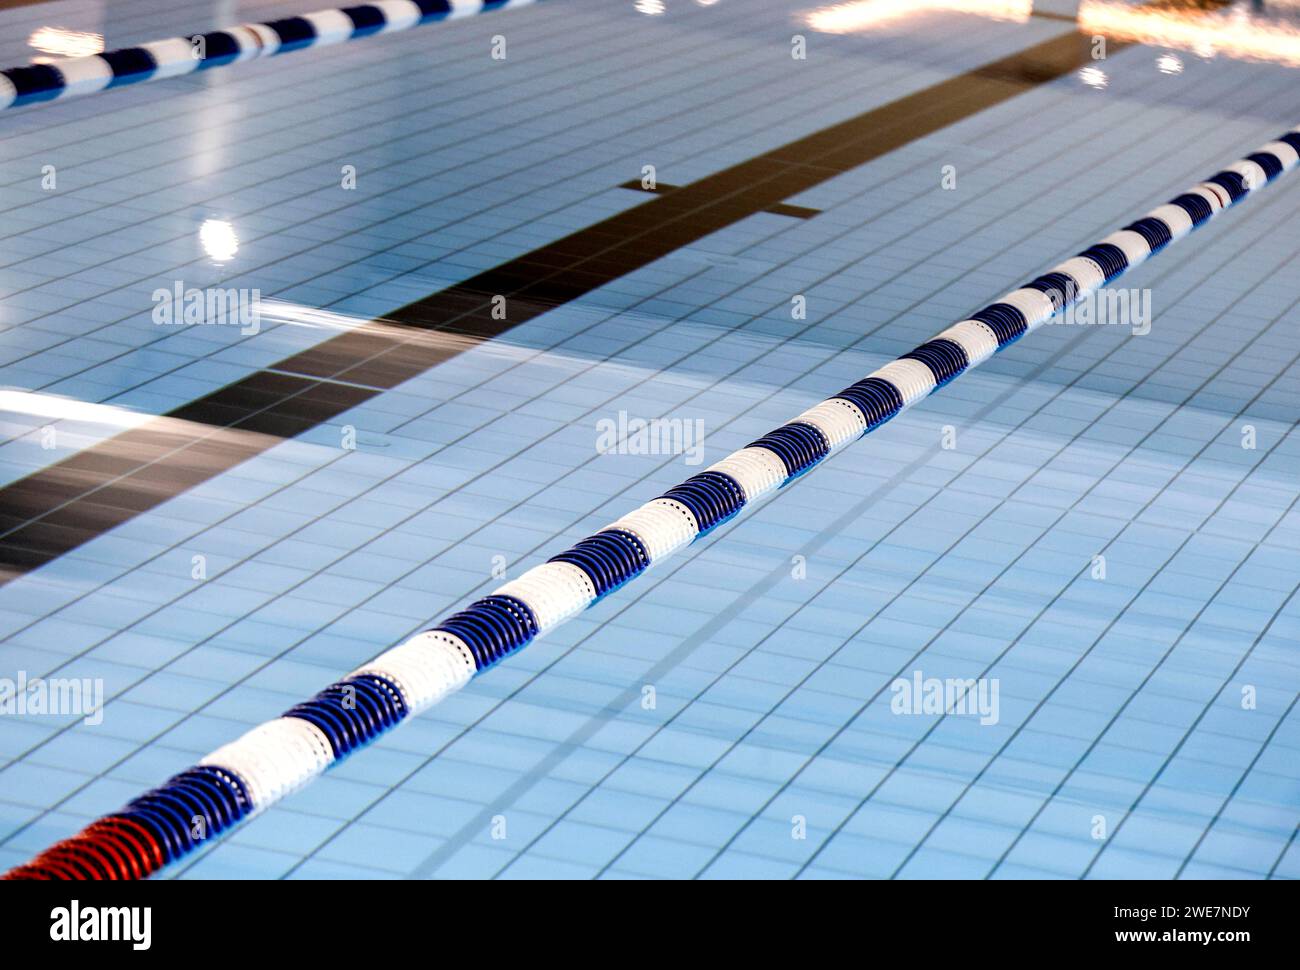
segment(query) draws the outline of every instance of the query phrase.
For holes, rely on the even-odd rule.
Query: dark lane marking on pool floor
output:
[[[769,213],[803,219],[811,218],[816,215],[820,214],[821,210],[807,207],[778,203],[763,210]],[[664,194],[677,190],[680,186],[659,182],[655,182],[653,186],[646,186],[639,180],[633,179],[619,185],[619,188],[656,194]]]

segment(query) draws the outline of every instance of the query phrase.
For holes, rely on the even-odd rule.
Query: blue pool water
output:
[[[569,623],[259,817],[163,873],[165,878],[690,877],[1300,877],[1300,599],[1300,434],[1300,177],[1291,175],[1123,278],[1151,296],[1150,333],[1119,326],[1047,326]],[[1294,125],[1295,66],[1138,44],[997,104],[785,200],[818,215],[754,214],[489,340],[176,496],[0,587],[0,677],[91,677],[106,693],[101,725],[66,716],[8,717],[0,727],[0,868],[18,864],[461,605],[540,562]],[[802,21],[815,4],[557,1],[4,114],[0,156],[0,483],[15,481],[356,326],[646,201],[622,185],[653,164],[662,183],[682,185],[1075,28],[1062,19],[922,12],[849,34],[818,33]],[[42,27],[102,35],[108,47],[303,11],[316,4],[60,0],[0,11],[0,58],[14,66],[40,54],[29,39]],[[180,279],[188,287],[258,288],[267,302],[261,328],[156,326],[149,294]],[[703,423],[703,457],[599,453],[598,423],[620,414]],[[894,682],[919,677],[996,683],[997,716],[896,712]],[[791,35],[806,35],[808,58],[790,57]]]

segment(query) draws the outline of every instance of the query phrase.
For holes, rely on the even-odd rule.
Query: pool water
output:
[[[1123,40],[1094,60],[1066,4],[841,5],[748,0],[552,1],[5,112],[0,117],[0,471],[7,534],[64,502],[69,466],[79,487],[141,452],[142,430],[212,428],[215,414],[306,383],[311,403],[283,420],[217,436],[197,460],[155,456],[150,488],[125,482],[7,545],[0,599],[0,679],[73,679],[104,702],[98,713],[14,714],[0,729],[0,868],[15,866],[393,645],[574,543],[1293,126],[1297,56]],[[1300,600],[1296,597],[1300,540],[1300,178],[1291,175],[1123,277],[1125,319],[1045,326],[276,805],[160,874],[162,878],[1300,877]],[[6,65],[298,14],[316,3],[57,0],[0,8],[0,57]],[[534,289],[500,314],[453,320],[462,300],[522,275]],[[186,293],[219,291],[259,316],[185,324]],[[1284,11],[1254,15],[1240,37],[1291,36]],[[411,342],[378,365],[369,358],[394,330]],[[754,190],[771,169],[793,193]],[[580,274],[553,260],[602,255]]]

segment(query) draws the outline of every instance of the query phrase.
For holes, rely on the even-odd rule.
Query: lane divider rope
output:
[[[263,23],[250,23],[188,37],[170,38],[104,53],[59,59],[0,71],[0,110],[70,98],[136,83],[186,75],[216,67],[308,48],[331,45],[369,36],[402,31],[425,24],[466,17],[502,9],[531,5],[537,0],[375,0],[371,3],[310,13]]]
[[[465,685],[469,681],[682,548],[736,516],[747,506],[787,485],[825,459],[1024,336],[1087,293],[1096,290],[1300,164],[1300,131],[1298,127],[1017,289],[774,430],[426,630],[383,653],[309,699],[206,756],[197,764],[6,874],[3,878],[65,879],[131,879],[146,876],[283,798],[359,747]]]

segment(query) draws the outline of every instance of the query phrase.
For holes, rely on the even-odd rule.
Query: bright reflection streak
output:
[[[1180,74],[1183,70],[1183,64],[1180,58],[1172,54],[1165,54],[1158,57],[1156,63],[1157,67],[1161,73],[1170,74]]]
[[[358,332],[385,336],[412,346],[435,348],[450,355],[471,351],[518,361],[538,360],[561,364],[566,361],[581,362],[590,359],[579,354],[566,354],[556,351],[539,351],[535,348],[510,344],[508,338],[490,340],[443,331],[421,329],[382,318],[366,318],[271,298],[259,302],[260,319],[264,326],[269,322],[315,329]],[[626,314],[633,319],[642,319],[641,314]],[[657,319],[646,316],[647,321]]]
[[[1195,9],[1165,10],[1135,8],[1104,0],[1084,0],[1079,9],[1079,29],[1085,33],[1095,33],[1121,39],[1191,51],[1204,58],[1213,57],[1216,53],[1243,60],[1269,61],[1293,67],[1300,66],[1300,29],[1282,21],[1251,17],[1246,8],[1235,8],[1225,15]]]
[[[1033,0],[855,0],[850,2],[819,8],[806,14],[804,20],[808,27],[824,33],[848,33],[868,30],[906,17],[935,12],[975,14],[996,20],[1026,22],[1032,14]]]
[[[65,57],[89,56],[104,51],[104,38],[100,34],[47,26],[36,29],[28,38],[28,44],[34,49],[48,54]]]
[[[1104,89],[1108,84],[1108,77],[1104,71],[1095,67],[1085,67],[1078,72],[1078,76],[1083,83],[1091,87],[1098,89]]]
[[[640,13],[650,16],[654,16],[662,14],[666,11],[666,7],[662,0],[637,0],[633,7]]]
[[[341,331],[358,329],[372,322],[371,319],[293,303],[272,298],[261,300],[258,305],[260,318],[264,322],[276,322],[317,329],[327,329]]]
[[[460,352],[483,343],[480,339],[451,333],[411,328],[382,318],[376,319],[360,317],[271,298],[258,302],[259,318],[264,326],[268,323],[277,323],[314,329],[379,333],[396,337],[407,343],[453,349]]]
[[[30,415],[51,420],[74,420],[125,428],[131,428],[152,420],[153,416],[110,405],[91,403],[49,394],[11,390],[0,390],[0,412]]]
[[[226,262],[233,258],[238,251],[238,238],[231,224],[225,221],[209,219],[202,224],[199,231],[200,243],[206,254],[217,262]]]

